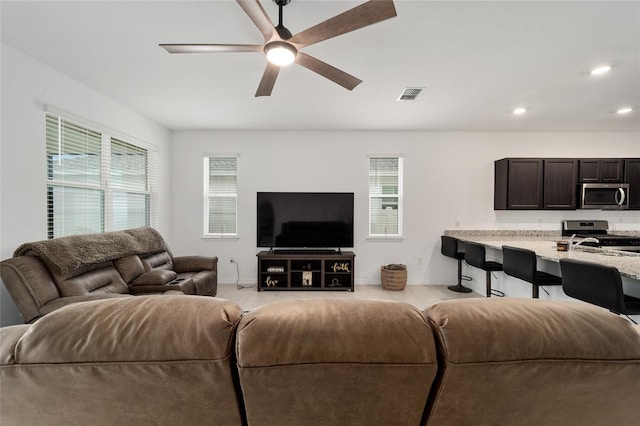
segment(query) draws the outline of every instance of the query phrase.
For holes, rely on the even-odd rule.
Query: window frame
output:
[[[367,239],[373,241],[395,241],[404,240],[404,156],[399,154],[371,154],[367,156],[367,164],[368,220]],[[372,159],[398,159],[397,184],[397,193],[385,194],[383,190],[379,192],[373,192],[370,180],[372,171],[371,164]],[[397,233],[372,233],[372,226],[374,225],[373,202],[374,198],[397,198],[397,224]]]
[[[231,154],[218,153],[213,154],[203,154],[203,175],[202,200],[203,204],[202,229],[202,238],[207,239],[226,239],[235,240],[239,238],[238,201],[239,154],[235,153]],[[226,193],[212,194],[209,192],[210,182],[210,161],[213,159],[226,159],[235,159],[235,191],[231,193]],[[211,208],[210,200],[211,196],[223,198],[235,198],[234,206],[235,220],[235,232],[209,232]]]
[[[84,232],[65,232],[65,224],[62,224],[62,232],[56,234],[56,215],[53,196],[55,189],[74,189],[94,191],[100,191],[101,204],[97,219],[100,223],[96,232],[101,233],[117,230],[114,225],[119,217],[114,212],[114,193],[121,194],[144,194],[144,224],[138,225],[154,227],[158,225],[158,153],[152,146],[137,139],[91,121],[46,105],[44,111],[45,127],[46,187],[46,209],[47,235],[48,239],[72,235],[82,235]],[[59,132],[63,122],[99,134],[101,142],[98,183],[75,182],[71,180],[57,179],[53,172],[48,145],[49,119],[57,120]],[[145,158],[145,190],[131,188],[125,186],[112,186],[112,179],[111,148],[114,141],[128,145],[144,152]],[[82,214],[82,206],[71,206],[76,214]],[[62,221],[68,213],[63,212]],[[127,214],[122,216],[127,220]],[[58,155],[63,154],[60,150]]]

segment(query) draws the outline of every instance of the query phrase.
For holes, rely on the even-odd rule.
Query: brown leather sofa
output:
[[[526,299],[464,299],[439,303],[422,312],[408,304],[386,301],[315,299],[270,303],[243,315],[241,308],[229,300],[188,296],[143,297],[76,303],[51,313],[33,324],[0,328],[0,422],[3,426],[88,424],[95,425],[143,424],[164,425],[534,425],[636,425],[640,382],[640,331],[623,318],[587,304]]]
[[[217,257],[189,256],[174,257],[161,235],[152,228],[145,227],[121,231],[65,237],[23,244],[14,253],[14,257],[0,262],[0,276],[26,323],[32,323],[43,316],[71,303],[101,299],[121,298],[142,294],[182,294],[215,296],[217,291]]]

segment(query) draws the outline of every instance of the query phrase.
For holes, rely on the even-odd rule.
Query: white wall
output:
[[[170,132],[108,98],[78,83],[6,45],[2,44],[1,69],[1,127],[0,186],[0,259],[12,257],[13,250],[24,242],[46,239],[46,173],[44,105],[50,105],[153,145],[160,153],[161,178],[159,199],[160,205],[160,222],[158,228],[163,235],[170,235],[169,211],[170,207],[169,177],[171,168],[168,155]],[[3,284],[0,288],[0,324],[5,325],[23,322]]]
[[[640,212],[548,211],[493,211],[493,165],[495,160],[506,157],[640,157],[640,133],[479,133],[380,132],[262,132],[184,131],[172,134],[172,247],[175,254],[205,254],[219,256],[219,283],[233,283],[236,279],[236,267],[228,262],[230,257],[238,259],[241,283],[256,283],[256,191],[355,191],[355,222],[356,284],[379,284],[379,265],[391,263],[408,264],[408,284],[454,284],[457,272],[455,261],[441,256],[439,238],[445,229],[560,229],[560,220],[583,218],[606,219],[618,229],[640,230]],[[367,200],[367,154],[402,154],[405,158],[405,188],[404,241],[384,242],[367,240]],[[206,153],[239,153],[238,174],[239,236],[237,240],[202,239],[202,156]],[[484,277],[475,280],[481,290]],[[526,288],[523,295],[530,295],[530,288]]]
[[[228,258],[235,257],[240,264],[240,283],[256,283],[255,192],[260,191],[354,191],[356,204],[356,282],[360,284],[378,284],[380,264],[407,263],[409,270],[409,283],[453,284],[456,276],[455,262],[440,255],[439,237],[445,229],[559,229],[560,220],[567,218],[606,218],[619,229],[640,229],[640,212],[494,212],[493,207],[493,160],[505,157],[640,157],[640,133],[542,133],[318,132],[240,132],[206,131],[176,132],[172,135],[160,126],[6,45],[2,45],[0,180],[0,259],[10,257],[14,249],[23,242],[46,238],[45,201],[45,158],[43,105],[48,104],[155,145],[160,152],[160,229],[176,255],[189,254],[218,255],[220,283],[235,283],[236,273]],[[400,154],[405,156],[405,240],[398,242],[367,241],[367,154]],[[202,156],[206,153],[239,153],[239,239],[226,241],[202,239]],[[4,286],[0,286],[0,323],[4,325],[21,322]]]

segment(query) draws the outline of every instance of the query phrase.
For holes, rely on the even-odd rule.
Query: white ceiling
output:
[[[158,43],[233,43],[262,44],[262,35],[234,1],[1,1],[2,41],[168,128],[175,129],[405,130],[432,131],[640,131],[640,1],[395,1],[398,17],[308,47],[304,51],[365,81],[351,92],[296,64],[281,71],[271,97],[253,97],[267,61],[262,53],[230,53],[169,55]],[[361,1],[293,0],[284,10],[284,23],[293,34],[358,5]],[[426,87],[421,96],[414,102],[396,102],[404,87]],[[605,62],[614,66],[608,75],[592,77],[589,69]],[[277,24],[277,7],[272,0],[262,0],[263,7]],[[622,117],[614,112],[622,106],[632,106],[636,111]],[[510,112],[519,105],[529,110],[524,116],[514,116]]]

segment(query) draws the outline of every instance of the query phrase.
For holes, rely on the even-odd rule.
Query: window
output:
[[[204,235],[210,237],[237,237],[237,156],[205,156],[203,172],[204,180],[203,188],[204,224]]]
[[[94,233],[155,225],[156,217],[153,213],[152,198],[156,194],[150,189],[156,186],[154,155],[144,148],[114,137],[107,132],[96,130],[53,114],[46,114],[47,197],[47,213],[48,237],[53,238],[70,235]]]
[[[111,197],[112,230],[120,230],[150,225],[150,203],[151,193],[147,191],[149,164],[147,150],[115,138],[111,138],[111,160],[110,169]]]
[[[403,157],[369,157],[369,237],[402,237],[403,186]]]

